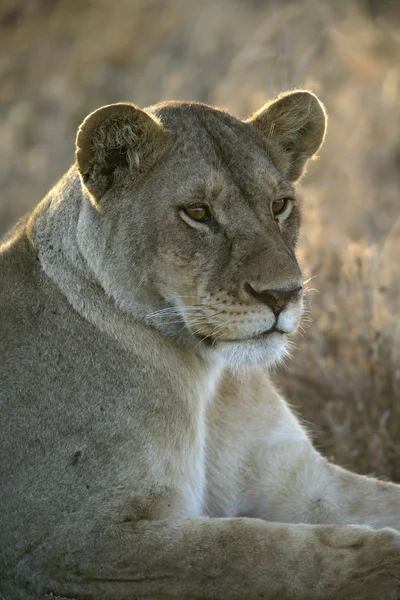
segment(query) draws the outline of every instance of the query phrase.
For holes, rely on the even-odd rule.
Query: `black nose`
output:
[[[296,300],[300,294],[303,286],[296,286],[288,290],[269,289],[258,291],[253,288],[248,282],[245,286],[247,293],[261,302],[269,306],[275,315],[278,316],[285,306],[292,301]]]

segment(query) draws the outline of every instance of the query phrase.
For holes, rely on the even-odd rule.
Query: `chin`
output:
[[[289,354],[287,335],[275,332],[270,334],[264,339],[249,339],[233,341],[218,341],[214,342],[211,348],[212,352],[216,354],[218,358],[235,370],[246,369],[254,367],[265,366],[270,367],[275,365]]]

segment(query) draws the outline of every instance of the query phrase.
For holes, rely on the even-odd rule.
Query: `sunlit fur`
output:
[[[399,597],[400,553],[400,487],[353,474],[329,463],[313,447],[306,432],[272,384],[265,368],[282,357],[290,346],[289,337],[299,323],[303,305],[298,293],[302,278],[295,254],[301,209],[293,185],[323,140],[326,114],[314,94],[299,91],[279,97],[245,123],[220,110],[197,103],[164,103],[144,111],[128,103],[106,107],[85,118],[77,137],[77,162],[9,238],[0,252],[0,420],[4,433],[0,438],[0,596],[12,600],[56,597],[125,600],[159,598],[302,600],[391,600]],[[208,205],[213,220],[202,224],[180,218],[183,208],[200,202]],[[270,202],[290,196],[292,205],[286,216],[275,221]],[[285,306],[272,302],[270,291],[290,292]],[[274,324],[287,334],[272,332]]]

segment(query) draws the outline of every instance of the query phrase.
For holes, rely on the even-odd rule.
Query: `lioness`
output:
[[[302,314],[302,277],[294,254],[301,214],[293,185],[323,141],[327,117],[321,104],[311,92],[297,91],[282,95],[244,122],[208,105],[182,102],[165,102],[144,110],[126,102],[100,108],[85,119],[77,135],[76,163],[32,213],[5,239],[0,255],[0,377],[1,423],[0,595],[10,600],[43,598],[52,594],[80,600],[188,599],[263,600],[362,599],[399,600],[400,594],[400,515],[400,486],[352,474],[327,462],[312,446],[306,433],[269,381],[265,367],[283,357]]]

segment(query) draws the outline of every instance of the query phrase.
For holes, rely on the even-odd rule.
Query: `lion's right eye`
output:
[[[210,213],[207,207],[205,206],[196,206],[194,207],[187,207],[183,209],[186,214],[192,219],[195,221],[200,222],[204,222],[208,221],[211,217]]]

